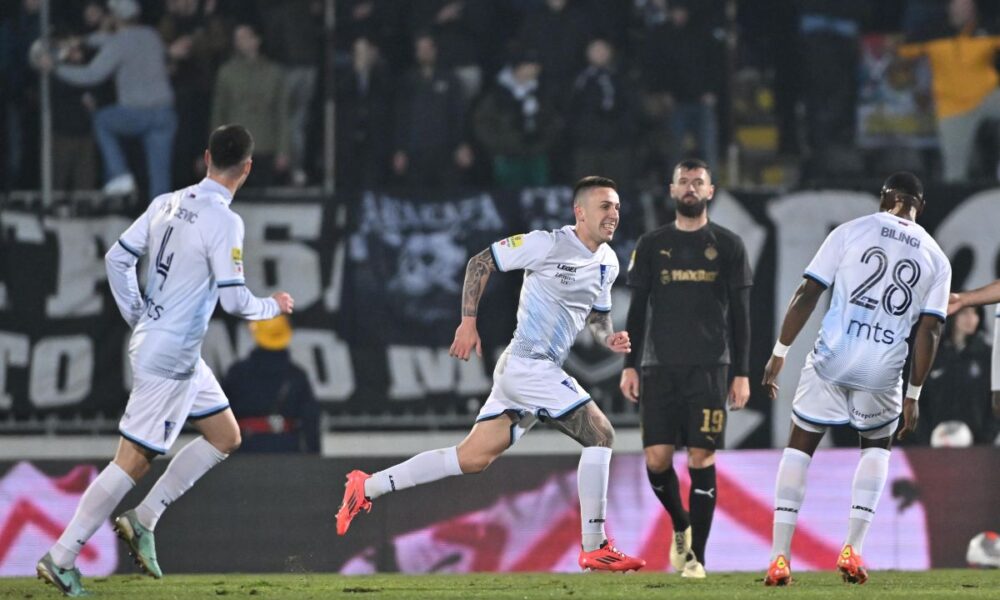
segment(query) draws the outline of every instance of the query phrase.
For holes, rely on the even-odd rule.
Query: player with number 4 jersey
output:
[[[208,471],[240,446],[240,431],[226,397],[210,369],[199,355],[210,318],[220,300],[227,313],[253,320],[268,319],[293,310],[293,299],[282,291],[269,298],[258,298],[246,290],[243,271],[243,222],[229,205],[251,171],[253,139],[242,125],[226,125],[213,131],[205,155],[207,177],[196,185],[157,197],[105,255],[109,284],[119,310],[132,331],[129,353],[133,375],[132,390],[119,426],[121,437],[114,459],[87,488],[68,527],[36,566],[38,576],[68,596],[88,596],[74,562],[88,540],[108,518],[124,497],[149,470],[154,457],[167,453],[187,420],[203,434],[182,447],[141,503],[114,519],[114,528],[142,570],[157,579],[163,576],[156,557],[154,530],[162,513]],[[148,256],[147,280],[144,293],[140,291],[135,267],[141,257]]]
[[[764,584],[785,585],[791,581],[790,548],[798,513],[805,493],[806,475],[811,458],[828,426],[848,426],[859,432],[861,455],[852,484],[852,502],[845,544],[835,563],[846,582],[862,584],[869,578],[862,556],[864,541],[887,478],[892,437],[902,416],[900,439],[916,430],[920,390],[933,362],[942,325],[946,317],[951,281],[951,264],[936,242],[915,220],[925,208],[922,183],[911,173],[899,172],[888,177],[881,190],[881,212],[844,223],[829,235],[807,268],[786,313],[778,340],[766,366],[763,383],[772,399],[777,397],[777,380],[787,352],[826,289],[832,287],[832,299],[817,340],[802,371],[792,405],[792,433],[777,473],[771,562]],[[909,382],[904,399],[901,374],[908,354],[907,340],[914,325],[917,329],[914,340]]]

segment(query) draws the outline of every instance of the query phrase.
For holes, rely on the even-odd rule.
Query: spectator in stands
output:
[[[82,23],[83,29],[86,34],[92,34],[101,31],[110,33],[113,29],[114,24],[111,16],[104,2],[97,0],[90,0],[86,2],[82,11]]]
[[[428,31],[433,34],[438,46],[438,63],[445,68],[452,69],[462,84],[468,98],[476,96],[481,89],[482,79],[482,69],[481,64],[488,61],[490,53],[500,50],[496,21],[497,3],[486,0],[410,0],[410,22],[414,31]]]
[[[306,149],[308,136],[321,56],[321,50],[324,3],[320,0],[263,0],[258,3],[261,10],[263,34],[269,54],[284,68],[289,124],[289,153],[291,184],[299,186],[309,183],[307,169],[313,165],[306,165]]]
[[[574,79],[584,66],[584,52],[587,42],[593,38],[598,27],[587,8],[572,0],[544,0],[544,4],[527,12],[517,37],[517,46],[536,52],[549,87],[559,96],[554,97],[561,107],[567,99]]]
[[[95,189],[97,182],[97,155],[92,130],[92,113],[96,108],[96,99],[91,89],[72,86],[57,79],[52,82],[51,92],[52,138],[52,175],[53,189],[70,191]],[[67,64],[81,64],[85,62],[82,48],[75,45],[68,48],[65,58]]]
[[[587,48],[588,65],[577,77],[573,87],[567,124],[573,147],[574,180],[599,173],[619,182],[631,182],[632,142],[636,134],[634,101],[629,87],[619,74],[614,64],[614,49],[609,41],[599,38],[591,41]]]
[[[257,347],[245,358],[232,365],[221,382],[223,390],[230,400],[242,434],[241,452],[301,452],[316,453],[320,452],[319,407],[305,371],[292,361],[288,348],[292,338],[292,328],[287,317],[283,315],[270,320],[251,322],[249,326]]]
[[[39,66],[43,69],[53,69],[58,78],[73,85],[92,86],[114,77],[118,103],[97,109],[93,120],[94,130],[104,163],[105,179],[104,192],[111,194],[129,194],[136,190],[135,180],[129,169],[119,137],[140,136],[144,147],[149,179],[149,198],[170,191],[171,156],[177,120],[173,107],[173,92],[168,79],[165,48],[157,32],[150,27],[138,23],[140,8],[137,0],[109,0],[108,6],[118,28],[111,34],[98,33],[87,38],[86,43],[100,49],[91,62],[84,66],[64,65],[54,66],[48,55],[44,55]]]
[[[800,97],[805,109],[806,137],[810,151],[806,171],[812,175],[852,172],[856,168],[861,169],[854,143],[856,124],[857,96],[857,75],[859,67],[861,22],[867,8],[865,0],[798,0],[799,16]]]
[[[647,28],[639,59],[642,84],[646,92],[645,109],[654,114],[668,114],[668,128],[672,153],[666,157],[666,164],[675,164],[684,156],[695,154],[703,156],[709,164],[718,164],[718,119],[716,109],[721,82],[725,67],[722,43],[713,37],[711,28],[706,23],[693,20],[690,8],[686,2],[672,2],[667,12],[668,18]],[[689,135],[694,141],[698,150],[686,148],[685,141]]]
[[[550,166],[548,153],[556,141],[561,128],[554,104],[541,82],[542,67],[537,56],[530,52],[525,52],[516,57],[498,74],[496,83],[481,101],[473,117],[475,134],[484,148],[492,155],[494,185],[503,188],[516,188],[528,186],[541,186],[549,184]]]
[[[975,443],[992,443],[996,429],[991,407],[990,375],[991,365],[991,348],[984,335],[982,324],[982,307],[963,307],[948,319],[946,332],[941,342],[937,357],[925,383],[925,389],[920,399],[920,417],[919,439],[928,443],[932,432],[941,422],[958,421],[965,423],[972,432]]]
[[[905,58],[928,57],[932,76],[932,86],[943,165],[943,176],[946,181],[961,181],[968,176],[978,129],[988,119],[1000,119],[1000,93],[996,57],[1000,47],[1000,36],[985,35],[979,28],[975,0],[951,0],[949,7],[949,21],[956,31],[952,36],[921,43],[906,44],[900,47],[899,54]]]
[[[465,139],[465,123],[467,104],[461,85],[453,73],[437,64],[437,43],[429,33],[417,35],[414,43],[417,66],[405,76],[397,96],[396,112],[395,151],[392,158],[393,172],[409,185],[432,187],[450,186],[459,183],[464,173],[473,164],[474,156],[471,148]]]
[[[337,33],[335,37],[338,53],[346,54],[352,51],[354,40],[363,37],[369,40],[380,49],[381,56],[387,64],[402,64],[410,49],[409,36],[405,34],[408,27],[407,4],[393,0],[337,0],[336,5],[336,25]]]
[[[174,187],[191,184],[204,173],[204,132],[210,130],[211,97],[216,74],[230,48],[231,30],[226,21],[215,14],[216,1],[201,2],[197,0],[167,0],[166,12],[159,22],[159,31],[167,47],[169,72],[175,95],[175,105],[178,118],[178,130],[174,145],[172,174]]]
[[[27,166],[36,164],[38,153],[38,84],[36,79],[29,76],[28,61],[29,47],[40,34],[39,8],[41,0],[23,0],[19,12],[0,23],[0,117],[3,121],[0,127],[6,134],[0,141],[4,146],[0,155],[4,159],[0,165],[0,189],[35,187],[38,181],[37,170]]]
[[[390,163],[392,133],[393,81],[380,56],[379,49],[368,38],[360,37],[353,44],[350,63],[339,70],[336,77],[337,125],[336,178],[339,189],[354,189],[369,188],[384,184]]]
[[[290,121],[288,117],[285,71],[277,64],[261,54],[261,40],[254,26],[243,22],[235,27],[233,33],[234,56],[221,67],[216,78],[212,110],[211,128],[238,122],[253,132],[255,144],[254,166],[246,185],[251,187],[276,185],[278,173],[284,173],[289,167],[289,133]]]

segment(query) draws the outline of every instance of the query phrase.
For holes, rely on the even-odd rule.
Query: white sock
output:
[[[852,507],[850,513],[848,535],[844,545],[851,545],[857,554],[862,554],[864,540],[872,520],[888,475],[890,451],[882,448],[867,448],[862,451],[852,484]]]
[[[197,480],[213,467],[226,459],[228,455],[218,450],[203,437],[199,437],[183,447],[170,462],[166,470],[156,482],[148,494],[136,509],[137,516],[141,524],[151,530],[155,528],[158,521],[168,506],[192,487]]]
[[[390,492],[409,488],[448,477],[462,474],[458,459],[457,446],[423,452],[413,457],[404,462],[375,473],[365,483],[365,494],[370,500]]]
[[[597,550],[606,539],[605,524],[609,471],[612,449],[604,447],[585,447],[582,451],[578,467],[578,487],[581,515],[582,544],[584,551]]]
[[[82,496],[73,518],[60,537],[49,551],[55,564],[62,568],[71,568],[84,545],[102,524],[107,521],[116,507],[135,484],[132,478],[116,464],[112,462],[90,484]]]
[[[775,505],[771,559],[774,560],[780,554],[790,559],[792,539],[797,521],[798,513],[805,495],[806,487],[807,473],[811,458],[807,453],[791,448],[785,448],[780,463],[776,480],[775,497]]]

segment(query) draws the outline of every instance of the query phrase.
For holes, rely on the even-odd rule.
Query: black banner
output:
[[[496,239],[538,228],[551,229],[573,222],[570,188],[550,187],[509,191],[474,191],[452,194],[369,192],[328,203],[318,198],[289,199],[240,195],[234,205],[246,224],[245,265],[249,288],[260,296],[284,289],[296,296],[294,359],[307,370],[317,396],[336,427],[465,427],[489,392],[492,364],[512,334],[521,272],[494,275],[482,301],[479,321],[485,360],[455,361],[447,353],[460,313],[460,293],[466,260]],[[0,218],[0,420],[36,420],[47,415],[118,418],[128,391],[127,331],[108,292],[102,255],[131,221],[122,215],[60,217],[7,207]],[[743,236],[755,273],[753,299],[752,379],[755,385],[773,342],[775,325],[810,259],[827,233],[839,223],[878,210],[874,193],[830,189],[776,194],[718,192],[710,207],[712,218]],[[930,188],[928,209],[920,220],[953,260],[955,289],[984,284],[998,276],[1000,190]],[[728,434],[731,445],[761,447],[783,442],[791,396],[808,343],[793,346],[780,387],[789,395],[772,404],[754,384],[749,410],[733,414]],[[583,333],[565,366],[621,425],[636,424],[636,411],[616,390],[622,360],[598,347]],[[639,232],[663,222],[667,212],[661,198],[623,192],[622,224],[613,244],[624,269]],[[219,376],[253,345],[246,327],[219,312],[209,328],[202,354]],[[613,319],[623,329],[629,295],[622,275],[615,289]],[[805,332],[818,330],[820,310]]]

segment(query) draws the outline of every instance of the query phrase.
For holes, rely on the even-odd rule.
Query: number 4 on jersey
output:
[[[162,275],[162,279],[158,289],[162,291],[165,281],[168,275],[171,264],[173,259],[174,253],[166,254],[166,249],[172,234],[173,226],[169,226],[166,230],[159,249],[156,256],[155,266],[157,274]]]

